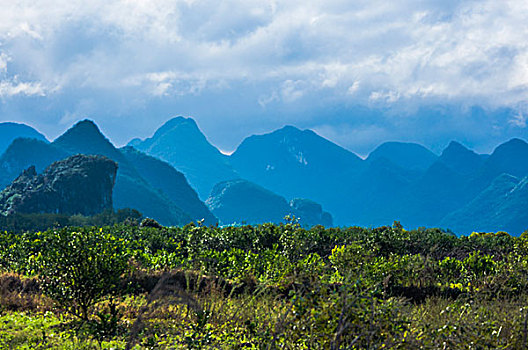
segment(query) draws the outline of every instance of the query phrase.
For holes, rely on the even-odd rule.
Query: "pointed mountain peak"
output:
[[[291,125],[286,125],[279,129],[278,129],[271,133],[272,134],[283,136],[296,136],[303,135],[318,136],[315,132],[309,129],[305,129],[303,130]]]
[[[53,142],[56,142],[62,139],[73,137],[79,135],[86,135],[100,137],[104,137],[96,124],[91,120],[87,119],[80,121],[75,124],[56,140]]]
[[[503,154],[519,154],[519,152],[525,153],[528,152],[528,143],[525,141],[521,139],[517,138],[514,138],[498,146],[494,151],[492,155]]]
[[[204,147],[210,152],[212,151],[220,153],[216,148],[209,143],[193,118],[179,116],[171,119],[166,122],[159,128],[155,132],[153,136],[144,140],[136,139],[130,141],[128,145],[133,146],[147,153],[150,153],[150,148],[162,147],[162,148],[170,146],[169,148],[178,146],[184,149],[189,148],[194,148],[198,147],[202,152]]]
[[[186,130],[190,129],[194,129],[201,133],[194,119],[190,117],[177,116],[169,120],[162,125],[155,133],[153,137],[154,138],[161,136],[166,133],[176,129],[184,127]]]
[[[449,144],[444,150],[443,153],[447,152],[462,151],[469,151],[469,149],[457,141],[452,140]]]
[[[428,149],[421,145],[416,143],[390,141],[392,142],[386,142],[377,147],[374,151],[370,153],[367,159],[372,162],[373,161],[384,158],[403,168],[424,171],[435,162],[438,157]]]
[[[459,156],[464,154],[467,155],[473,155],[479,158],[478,154],[466,147],[462,144],[456,141],[451,141],[447,147],[442,151],[442,153],[440,157],[442,159]]]
[[[69,129],[62,135],[52,142],[53,144],[72,153],[93,154],[97,154],[104,155],[113,159],[118,152],[113,145],[101,132],[97,125],[92,120],[82,120]]]
[[[94,121],[87,119],[78,122],[69,130],[79,130],[95,132],[100,133],[100,131],[98,127],[95,123]]]
[[[442,163],[458,173],[466,175],[476,172],[482,166],[483,162],[483,158],[479,155],[473,151],[469,149],[460,143],[456,141],[451,141],[447,147],[443,151],[439,159]]]
[[[302,131],[298,128],[294,126],[290,125],[286,125],[276,131],[288,133],[295,133],[300,132]]]

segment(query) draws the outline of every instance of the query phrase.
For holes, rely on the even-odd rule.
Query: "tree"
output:
[[[123,241],[109,234],[104,234],[103,229],[93,228],[80,228],[76,230],[66,228],[54,231],[47,231],[42,234],[45,249],[41,251],[35,259],[36,268],[45,293],[70,310],[74,314],[85,320],[88,319],[89,309],[104,296],[116,292],[121,277],[126,271],[128,267],[128,253]]]

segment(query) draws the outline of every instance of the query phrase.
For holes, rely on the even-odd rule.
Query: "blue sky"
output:
[[[212,143],[224,150],[233,150],[246,135],[270,131],[287,124],[308,128],[359,154],[365,154],[381,142],[391,140],[420,142],[438,152],[453,138],[479,151],[488,152],[497,144],[512,137],[527,138],[528,92],[528,2],[516,0],[420,0],[364,0],[288,1],[230,0],[226,1],[150,0],[0,0],[0,119],[28,123],[53,139],[81,118],[92,118],[113,142],[120,146],[135,136],[148,137],[166,120],[175,115],[193,116]]]

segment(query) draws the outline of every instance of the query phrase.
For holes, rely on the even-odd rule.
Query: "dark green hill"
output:
[[[258,185],[248,181],[239,179],[239,180],[224,181],[215,185],[206,203],[214,214],[217,216],[222,224],[246,223],[253,224],[270,222],[277,223],[283,222],[286,215],[294,215],[299,219],[299,223],[304,226],[312,226],[318,224],[332,226],[332,217],[329,213],[323,212],[321,205],[312,201],[305,199],[295,199],[288,203],[285,198],[274,193]]]
[[[89,216],[101,213],[105,210],[112,209],[112,193],[117,171],[117,163],[105,157],[95,156],[75,155],[54,163],[47,167],[43,173],[38,176],[34,166],[30,167],[22,172],[13,182],[0,193],[0,214],[7,215],[25,213],[42,213],[65,214],[71,215],[80,214]]]
[[[145,140],[134,139],[128,144],[139,150],[167,162],[179,171],[183,173],[191,185],[198,193],[200,197],[205,200],[215,184],[221,181],[240,178],[229,164],[228,157],[222,154],[219,150],[209,143],[192,118],[177,117],[170,120],[158,129],[152,137]]]
[[[43,135],[33,128],[28,125],[10,122],[4,122],[0,124],[0,154],[3,154],[5,151],[14,140],[18,138],[29,138],[39,140],[44,142],[48,142],[44,135]]]
[[[117,162],[119,167],[114,193],[114,204],[116,208],[126,207],[135,208],[147,216],[155,218],[163,224],[170,225],[185,224],[192,220],[191,215],[178,206],[170,199],[169,195],[152,187],[140,174],[133,163],[128,160],[119,150],[115,148],[92,121],[85,120],[78,123],[61,136],[51,144],[72,153],[93,154],[103,155]],[[185,183],[187,192],[193,190]]]

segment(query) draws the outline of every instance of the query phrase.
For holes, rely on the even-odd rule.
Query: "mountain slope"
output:
[[[442,220],[441,225],[449,228],[455,232],[463,234],[469,234],[474,231],[478,231],[495,232],[501,230],[517,235],[528,229],[528,213],[526,209],[528,206],[528,178],[524,177],[521,181],[517,178],[508,174],[503,174],[495,178],[489,186],[470,202],[458,210],[448,215]]]
[[[415,143],[393,142],[385,142],[368,155],[367,161],[371,161],[375,159],[380,159],[385,158],[401,168],[411,171],[415,171],[422,172],[429,168],[438,158],[436,155],[423,146]]]
[[[166,225],[173,225],[186,224],[192,220],[191,216],[174,203],[168,195],[162,191],[154,189],[140,174],[133,164],[102,135],[97,126],[92,121],[84,120],[75,125],[49,145],[39,141],[22,139],[16,140],[0,160],[0,169],[10,169],[10,173],[5,175],[6,179],[13,174],[19,173],[30,165],[47,166],[52,162],[74,154],[82,154],[103,155],[117,162],[119,166],[113,194],[113,203],[116,208],[130,207],[138,210],[147,216],[152,217]],[[189,207],[201,205],[198,199],[193,200],[191,195],[187,197]],[[195,192],[185,183],[181,183],[183,192]]]
[[[339,204],[338,208],[329,208],[334,215],[347,218],[347,225],[377,226],[392,224],[394,220],[401,220],[408,209],[406,205],[407,191],[412,180],[416,177],[414,173],[400,167],[385,158],[367,160],[363,167],[356,172],[349,175],[341,186]]]
[[[153,188],[161,190],[164,193],[180,208],[190,215],[194,221],[196,221],[204,219],[204,223],[208,225],[216,223],[216,219],[203,202],[200,201],[195,191],[189,185],[184,175],[176,170],[167,163],[138,151],[132,147],[128,146],[120,149],[121,152],[129,162],[133,164],[139,173]]]
[[[206,199],[214,185],[221,181],[240,178],[229,164],[228,157],[219,152],[214,146],[209,143],[192,118],[177,117],[170,120],[158,129],[152,137],[142,141],[138,139],[133,140],[128,144],[141,151],[165,161],[184,174],[186,178],[202,199]]]
[[[205,202],[216,217],[217,216],[222,224],[244,223],[251,224],[255,224],[267,222],[273,222],[278,223],[283,221],[284,216],[289,214],[290,208],[286,200],[282,197],[260,186],[245,180],[234,180],[221,182],[214,186],[210,196]]]
[[[47,166],[56,161],[66,158],[69,154],[65,151],[46,142],[37,139],[19,138],[14,140],[0,158],[0,185],[2,189],[9,184],[25,169],[31,166],[35,166],[37,172],[42,172]]]
[[[451,141],[448,146],[443,151],[438,160],[440,162],[454,171],[466,176],[475,173],[481,168],[485,161],[484,157],[467,148],[461,144],[455,141]]]
[[[117,162],[119,166],[114,192],[114,204],[116,208],[125,207],[135,208],[147,216],[155,218],[163,224],[170,225],[176,225],[185,224],[191,221],[191,216],[175,204],[166,193],[154,189],[140,174],[132,162],[128,161],[124,155],[112,145],[110,141],[104,136],[93,122],[88,120],[78,122],[51,144],[72,154],[77,153],[103,155]],[[193,190],[187,185],[186,191]]]
[[[14,140],[18,138],[29,138],[39,140],[44,142],[48,142],[44,135],[43,135],[33,128],[27,125],[23,124],[8,122],[0,123],[0,154],[3,154],[5,151]]]
[[[489,186],[496,177],[502,174],[508,174],[518,178],[522,178],[528,175],[528,144],[523,140],[514,138],[498,146],[484,163],[471,181],[468,189],[475,195]]]
[[[285,198],[249,181],[239,179],[237,180],[225,181],[215,185],[206,203],[214,214],[217,216],[222,224],[248,223],[249,224],[257,224],[269,222],[278,223],[284,222],[284,216],[293,214],[298,218],[301,225],[310,227],[317,224],[321,224],[327,226],[332,226],[332,216],[328,213],[323,211],[321,205],[310,200],[297,198],[288,203]]]
[[[358,156],[323,138],[310,130],[300,130],[290,125],[268,134],[251,136],[245,139],[237,149],[230,157],[231,163],[240,176],[288,198],[309,198],[320,203],[334,214],[338,223],[346,223],[346,217],[338,214],[343,202],[347,200],[343,195],[343,189],[346,185],[349,177],[361,168],[363,162]]]

